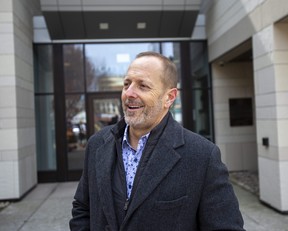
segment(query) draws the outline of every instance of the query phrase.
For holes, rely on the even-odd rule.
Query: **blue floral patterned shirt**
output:
[[[137,150],[133,149],[131,145],[129,144],[128,133],[128,124],[125,129],[122,145],[122,153],[125,171],[126,176],[127,192],[127,198],[130,198],[131,193],[135,176],[136,174],[137,168],[139,164],[144,148],[148,139],[150,133],[147,134],[141,137],[138,143]]]

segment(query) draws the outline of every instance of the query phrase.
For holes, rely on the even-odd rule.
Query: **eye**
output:
[[[144,83],[142,83],[139,85],[140,89],[147,90],[151,89],[150,86]]]
[[[128,88],[130,83],[128,81],[124,81],[123,86],[124,89],[127,89]]]

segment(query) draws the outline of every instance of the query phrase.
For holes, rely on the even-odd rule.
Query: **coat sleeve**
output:
[[[241,213],[239,209],[239,204],[228,178],[228,171],[225,165],[221,161],[220,152],[219,148],[215,146],[212,151],[209,162],[206,172],[205,182],[198,212],[198,217],[200,226],[200,230],[232,230],[243,231],[243,219]]]
[[[72,205],[73,205],[72,210],[72,218],[69,223],[71,231],[86,231],[90,230],[90,215],[89,198],[88,174],[87,176],[88,169],[88,162],[89,144],[86,149],[85,159],[83,172],[76,191]]]

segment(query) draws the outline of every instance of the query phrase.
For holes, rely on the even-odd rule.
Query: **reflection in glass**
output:
[[[208,139],[213,140],[212,123],[212,117],[211,88],[210,84],[209,71],[207,51],[207,47],[205,43],[201,42],[194,42],[190,44],[190,47],[191,73],[190,73],[192,80],[192,84],[191,88],[193,89],[192,101],[193,109],[193,118],[194,130]]]
[[[84,95],[80,95],[66,95],[66,134],[68,157],[68,168],[73,170],[78,169],[82,169],[83,165],[84,157],[84,152],[87,140],[86,131],[86,118],[85,103],[85,99]]]
[[[161,51],[163,55],[171,59],[175,64],[177,68],[178,74],[178,92],[177,97],[170,109],[170,111],[172,114],[175,120],[182,124],[182,114],[181,95],[180,91],[181,86],[180,79],[181,81],[180,75],[181,77],[181,71],[180,48],[180,43],[172,42],[163,42],[165,43],[161,43]]]
[[[83,58],[83,45],[79,45],[75,44],[77,45],[63,45],[63,50],[64,68],[65,90],[65,92],[71,93],[72,92],[83,92],[84,90],[84,85]]]
[[[193,111],[194,128],[196,133],[198,133],[203,136],[211,140],[212,138],[212,134],[210,125],[211,123],[211,112],[209,91],[207,90],[194,90],[193,93],[193,98],[192,96],[194,106]]]
[[[145,51],[155,51],[159,52],[159,43],[132,43],[128,44],[122,43],[124,44],[85,44],[85,58],[86,62],[85,65],[87,92],[106,91],[121,91],[123,84],[123,78],[126,72],[131,61],[135,58],[138,53]]]
[[[105,126],[110,125],[116,123],[120,120],[121,116],[121,103],[120,99],[116,98],[107,98],[103,99],[94,99],[93,102],[93,113],[94,119],[93,117],[94,125],[94,132],[96,132],[103,128]]]
[[[53,93],[53,79],[52,52],[52,45],[38,45],[35,50],[35,93]]]
[[[208,60],[206,47],[204,43],[191,43],[190,47],[191,61],[192,65],[191,66],[191,76],[193,80],[193,88],[205,88],[210,87],[209,77],[209,73]]]
[[[161,43],[161,51],[163,55],[171,59],[175,64],[177,68],[178,76],[178,88],[181,88],[181,77],[180,79],[181,73],[181,62],[180,47],[180,43],[174,42],[164,42],[166,43]]]
[[[36,96],[35,99],[36,123],[36,138],[37,160],[37,165],[38,171],[47,171],[56,170],[56,156],[55,133],[55,119],[54,104],[54,100],[53,96],[48,95],[46,96]]]

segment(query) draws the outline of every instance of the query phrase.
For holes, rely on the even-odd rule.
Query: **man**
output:
[[[243,221],[237,200],[228,179],[228,171],[220,159],[220,152],[217,146],[204,138],[185,129],[174,120],[169,110],[177,95],[177,73],[175,65],[167,58],[157,53],[151,52],[145,52],[139,54],[131,64],[124,79],[124,85],[122,93],[122,105],[124,113],[124,119],[116,124],[104,128],[91,137],[87,146],[83,173],[76,192],[72,211],[73,217],[70,222],[70,230],[115,231],[158,231],[243,230]]]

